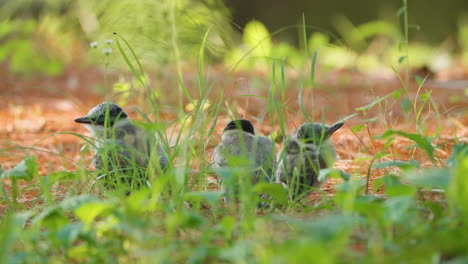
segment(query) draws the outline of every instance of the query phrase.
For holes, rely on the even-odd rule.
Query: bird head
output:
[[[328,125],[320,123],[306,123],[302,125],[299,129],[297,133],[297,137],[303,142],[309,144],[319,145],[323,142],[330,138],[333,133],[343,126],[344,122],[338,122],[332,125]]]
[[[126,112],[118,105],[114,103],[108,102],[103,102],[90,110],[86,116],[75,119],[74,121],[78,123],[83,124],[86,128],[92,132],[94,136],[102,136],[102,132],[106,124],[109,127],[114,127],[118,122],[122,122],[128,120],[128,116]]]
[[[226,127],[224,128],[224,132],[230,131],[233,130],[241,130],[250,134],[255,135],[254,128],[252,124],[249,120],[243,119],[237,119],[239,120],[234,120],[228,123]]]

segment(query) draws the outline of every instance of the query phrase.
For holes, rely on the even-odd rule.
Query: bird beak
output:
[[[331,135],[344,125],[344,122],[340,122],[336,123],[332,125],[328,128],[328,134]]]
[[[90,124],[92,123],[90,119],[87,117],[81,117],[74,120],[77,123],[86,124]]]

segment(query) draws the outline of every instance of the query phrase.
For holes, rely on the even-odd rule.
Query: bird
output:
[[[338,122],[332,125],[328,125],[320,123],[305,123],[301,125],[297,132],[287,137],[284,142],[282,149],[278,153],[277,158],[278,162],[278,166],[275,174],[276,182],[283,182],[291,190],[293,199],[311,189],[311,187],[320,187],[321,183],[318,178],[319,172],[322,169],[331,167],[336,159],[336,151],[333,145],[330,141],[330,137],[340,128],[343,126],[344,122]]]
[[[96,142],[94,151],[95,153],[93,160],[94,168],[106,174],[106,186],[111,186],[116,187],[120,183],[124,183],[132,189],[136,189],[147,184],[147,175],[151,175],[146,170],[150,164],[155,164],[156,170],[161,172],[167,169],[169,164],[167,155],[162,146],[154,135],[133,124],[128,115],[119,105],[111,102],[103,102],[90,110],[86,116],[75,119],[74,121],[83,125],[89,130]]]
[[[260,181],[265,181],[269,182],[272,178],[275,164],[275,160],[274,143],[267,137],[255,134],[254,127],[250,121],[245,119],[237,119],[229,122],[224,129],[222,134],[221,141],[214,149],[212,157],[212,168],[229,168],[240,167],[242,171],[246,169],[248,177],[250,177],[252,184],[256,184]],[[221,178],[221,183],[224,193],[228,194],[227,186]]]

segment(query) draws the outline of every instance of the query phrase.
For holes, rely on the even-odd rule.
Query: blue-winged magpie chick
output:
[[[89,130],[96,141],[95,155],[93,161],[95,168],[107,174],[107,179],[111,178],[111,181],[107,181],[107,185],[123,182],[129,185],[132,189],[140,187],[146,183],[147,177],[146,169],[153,159],[156,161],[154,167],[156,170],[163,171],[168,167],[168,159],[164,150],[159,142],[154,135],[133,124],[124,110],[116,104],[109,102],[104,102],[92,108],[86,116],[75,119],[75,122],[82,124]]]

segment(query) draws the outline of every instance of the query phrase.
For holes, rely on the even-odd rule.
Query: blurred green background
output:
[[[397,11],[402,5],[402,0],[377,1],[369,0],[357,0],[353,1],[339,0],[318,1],[294,0],[287,1],[277,0],[259,0],[255,1],[243,0],[226,0],[226,4],[232,11],[234,21],[242,27],[250,20],[254,18],[266,24],[269,29],[273,31],[282,27],[300,22],[304,13],[308,24],[338,33],[340,16],[345,16],[352,24],[356,25],[375,20],[383,20],[398,25],[401,19],[395,15]],[[462,0],[449,0],[445,1],[433,0],[408,0],[409,23],[420,25],[421,30],[412,34],[414,39],[419,39],[435,44],[451,39],[456,39],[461,21],[468,17],[468,1]],[[298,39],[294,32],[289,32],[284,36],[290,39]]]
[[[11,72],[26,75],[41,73],[52,75],[60,74],[67,66],[94,65],[120,69],[127,67],[113,40],[115,31],[127,40],[147,69],[156,69],[177,63],[179,70],[183,62],[192,63],[198,61],[198,53],[204,37],[208,32],[206,44],[206,64],[222,64],[235,70],[270,67],[272,60],[283,60],[288,67],[297,68],[303,66],[317,47],[333,45],[334,49],[322,49],[319,64],[332,68],[348,68],[366,72],[380,70],[382,65],[395,67],[403,61],[402,57],[409,57],[411,67],[427,67],[433,71],[447,70],[456,65],[468,65],[468,1],[459,0],[437,1],[408,0],[408,23],[409,37],[408,56],[402,47],[405,42],[403,1],[373,1],[369,0],[349,1],[332,0],[328,1],[287,1],[205,0],[201,1],[187,0],[141,0],[137,1],[125,0],[9,0],[0,2],[0,60]]]

